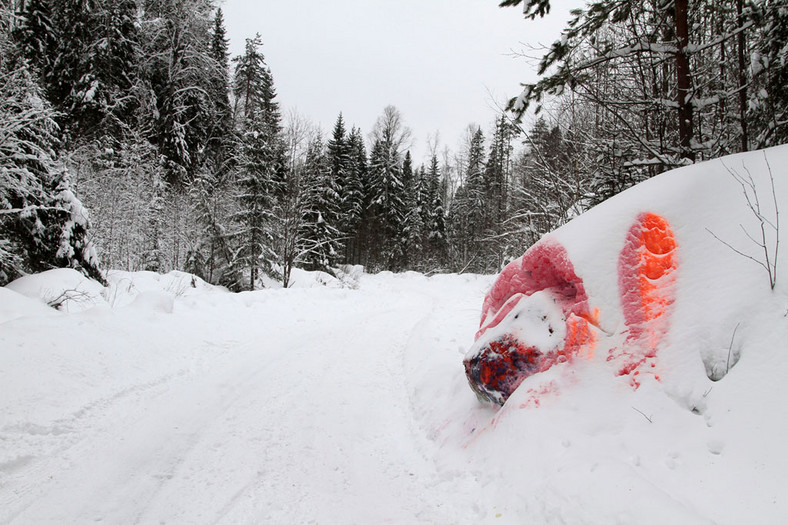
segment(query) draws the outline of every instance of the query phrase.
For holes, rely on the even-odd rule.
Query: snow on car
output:
[[[768,269],[777,263],[778,196],[785,194],[784,185],[776,188],[767,156],[785,152],[785,148],[749,156],[760,155],[761,168],[756,175],[741,163],[744,157],[732,157],[679,170],[651,180],[602,205],[541,240],[503,270],[484,300],[480,326],[473,345],[463,360],[469,384],[479,399],[503,405],[524,381],[555,366],[581,358],[596,360],[610,368],[612,376],[622,376],[635,389],[645,380],[661,381],[660,353],[663,347],[691,351],[692,345],[677,344],[672,329],[678,299],[695,314],[725,305],[706,300],[704,289],[735,284],[715,273],[715,261],[739,257],[738,263],[758,263]],[[715,326],[719,318],[710,317],[706,330],[728,332],[733,326]],[[528,402],[538,403],[544,388],[534,390]],[[733,226],[742,228],[746,236],[731,231]],[[738,300],[741,294],[730,294],[726,300]],[[720,207],[721,200],[739,205]],[[756,265],[748,273],[759,272]],[[698,360],[709,359],[699,353]],[[764,273],[761,284],[768,283]]]

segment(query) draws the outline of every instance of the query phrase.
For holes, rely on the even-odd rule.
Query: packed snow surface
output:
[[[781,523],[788,514],[788,418],[784,417],[788,394],[788,260],[778,251],[776,288],[771,289],[760,246],[760,224],[731,171],[752,179],[767,226],[766,248],[774,249],[775,201],[788,211],[788,147],[709,162],[659,176],[576,219],[550,236],[564,247],[585,288],[595,319],[596,348],[528,377],[502,407],[479,402],[465,379],[463,361],[479,329],[483,301],[496,276],[395,274],[368,275],[351,268],[339,277],[296,271],[292,288],[230,294],[186,274],[110,273],[106,289],[66,269],[29,276],[0,290],[0,522],[5,523],[458,523],[654,523]],[[628,335],[619,295],[618,259],[633,219],[643,212],[657,213],[670,223],[678,249],[670,324],[659,341],[655,369],[634,387],[630,377],[616,374],[607,352]],[[553,348],[553,337],[527,315],[521,330],[543,348]],[[563,315],[537,294],[522,312],[545,312],[550,319]],[[772,195],[769,165],[776,185]]]

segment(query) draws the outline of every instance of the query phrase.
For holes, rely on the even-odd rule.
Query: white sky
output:
[[[476,122],[487,133],[496,115],[495,106],[519,94],[519,83],[536,79],[530,60],[510,56],[513,50],[524,50],[523,43],[548,45],[558,38],[568,18],[568,8],[582,5],[580,0],[556,0],[550,15],[545,20],[524,21],[520,8],[500,8],[495,0],[226,0],[222,4],[232,57],[243,52],[245,39],[259,32],[264,43],[263,52],[271,69],[283,114],[292,108],[323,128],[324,136],[329,136],[339,112],[343,113],[348,128],[357,125],[366,136],[387,104],[396,106],[413,132],[412,154],[417,165],[423,161],[427,151],[427,137],[439,131],[441,145],[456,150],[468,125]]]

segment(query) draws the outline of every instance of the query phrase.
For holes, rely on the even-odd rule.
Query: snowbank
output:
[[[50,270],[42,273],[24,276],[8,284],[6,288],[33,299],[37,299],[42,303],[67,312],[76,312],[92,308],[97,305],[104,303],[102,295],[104,288],[101,284],[86,277],[78,271],[71,269],[63,268]]]
[[[544,238],[539,246],[561,245],[579,278],[593,319],[594,338],[580,350],[535,371],[520,373],[522,382],[499,412],[466,418],[442,439],[459,441],[473,427],[467,447],[483,464],[484,482],[499,484],[510,514],[529,515],[538,507],[540,515],[561,523],[734,523],[750,521],[777,522],[788,513],[788,503],[780,495],[787,480],[788,454],[781,450],[781,438],[788,429],[781,406],[788,397],[788,361],[784,357],[788,335],[788,275],[784,253],[777,253],[778,210],[788,205],[788,146],[733,156],[665,173],[610,200]],[[627,260],[628,232],[644,213],[664,219],[671,230],[670,297],[657,300],[664,312],[651,314],[658,328],[634,325],[629,301],[638,265],[649,264],[644,251]],[[502,333],[515,333],[524,320],[513,317],[542,296],[521,291],[509,268],[504,273],[507,293],[493,301],[502,311],[500,325],[493,310],[483,315],[481,336],[467,357],[501,362],[489,345]],[[622,354],[631,358],[636,345],[647,346],[632,368],[620,368]],[[530,342],[540,331],[532,325],[520,339],[543,350],[546,343]],[[777,283],[773,291],[766,267],[776,268]],[[658,277],[641,281],[651,289],[661,286]],[[490,335],[483,334],[486,326],[495,326]],[[505,307],[509,295],[516,302]],[[564,307],[564,322],[571,317]],[[761,216],[765,223],[761,238]]]

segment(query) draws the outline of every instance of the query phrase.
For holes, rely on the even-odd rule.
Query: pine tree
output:
[[[487,217],[485,224],[493,235],[499,235],[502,231],[502,224],[506,216],[508,195],[508,185],[511,172],[511,160],[513,149],[512,142],[516,128],[507,119],[505,115],[501,115],[496,121],[495,130],[491,143],[484,174]]]
[[[486,207],[484,180],[484,135],[478,127],[471,137],[468,147],[468,151],[464,182],[457,191],[450,209],[451,239],[452,248],[455,252],[456,269],[470,269],[474,271],[480,271],[486,269],[482,247],[484,229],[485,205]]]
[[[424,192],[422,215],[423,232],[422,237],[425,253],[431,267],[438,267],[444,263],[447,238],[446,234],[445,211],[443,197],[444,192],[441,187],[441,178],[438,159],[436,155],[432,155],[429,168],[425,175]]]
[[[323,218],[329,225],[337,231],[336,238],[344,237],[353,229],[352,218],[343,213],[346,207],[347,191],[353,191],[353,185],[351,169],[350,146],[346,134],[343,118],[341,112],[335,124],[332,137],[327,143],[326,160],[329,166],[326,182],[327,192],[325,196],[327,200],[325,213]],[[345,249],[340,247],[339,251],[344,253]],[[342,241],[340,245],[345,246],[346,242]]]
[[[331,173],[334,179],[338,181],[343,181],[346,179],[350,161],[350,153],[343,116],[339,113],[333,131],[332,138],[328,141],[327,148],[328,159],[330,164]]]
[[[46,0],[28,0],[21,14],[18,26],[15,30],[14,36],[19,48],[26,59],[39,76],[50,70],[51,66],[50,62],[57,44],[52,19],[51,3]]]
[[[419,170],[414,171],[411,154],[407,151],[404,158],[402,168],[403,200],[405,215],[398,235],[399,251],[402,255],[401,267],[406,268],[415,268],[420,261],[421,235],[423,227],[422,220],[423,191],[422,184],[422,175]]]
[[[63,113],[62,124],[75,139],[100,137],[104,133],[117,133],[106,128],[129,123],[136,107],[134,98],[127,95],[136,81],[135,75],[138,69],[139,44],[137,26],[137,6],[133,0],[64,0],[53,5],[51,37],[56,44],[50,49],[50,59],[40,61],[41,73],[47,85],[47,94],[57,109]]]
[[[105,6],[97,15],[100,32],[97,39],[92,42],[91,50],[96,61],[97,81],[104,86],[100,110],[105,119],[103,132],[121,136],[126,126],[135,126],[136,113],[139,109],[139,100],[128,93],[137,89],[139,84],[140,38],[137,20],[137,5],[135,0],[105,0]]]
[[[754,144],[756,149],[788,142],[788,8],[783,0],[755,2],[750,9],[751,16],[757,25],[759,34],[755,44],[751,67],[756,89],[752,89],[754,96],[749,105],[749,116],[754,120]]]
[[[403,261],[402,242],[402,224],[407,213],[405,202],[405,186],[402,179],[402,149],[409,137],[411,131],[403,125],[401,113],[391,105],[384,109],[384,114],[378,118],[373,134],[375,141],[370,158],[369,174],[371,203],[370,208],[371,222],[370,243],[369,248],[377,265],[390,270],[400,269]]]
[[[280,115],[272,76],[259,49],[262,44],[259,36],[247,40],[245,54],[237,58],[234,82],[234,89],[236,100],[236,120],[240,135],[240,149],[237,163],[239,172],[237,176],[239,210],[233,218],[239,227],[235,234],[237,243],[236,262],[250,269],[249,289],[254,289],[260,270],[270,275],[276,275],[275,266],[277,257],[272,248],[276,234],[276,216],[275,209],[278,195],[283,191],[281,180],[284,169],[284,146],[281,137]]]
[[[404,188],[401,178],[401,168],[398,152],[392,150],[389,145],[381,141],[375,141],[370,158],[370,188],[372,201],[370,207],[371,230],[369,247],[370,255],[376,266],[391,270],[396,269],[402,257],[399,235],[401,226],[405,216],[405,204],[403,200]]]
[[[367,156],[361,131],[353,126],[347,140],[348,148],[348,165],[347,176],[342,186],[340,213],[342,218],[341,229],[346,238],[345,245],[345,263],[360,264],[363,260],[362,254],[366,249],[367,235],[366,220],[370,203],[367,167]]]
[[[50,66],[45,73],[48,87],[47,92],[55,107],[67,115],[65,122],[66,126],[77,127],[78,122],[83,121],[90,127],[95,127],[103,116],[96,113],[98,108],[94,103],[98,88],[95,70],[93,66],[95,56],[88,54],[97,32],[93,6],[91,0],[66,0],[57,4],[54,16],[57,44]]]
[[[166,179],[169,185],[177,190],[187,186],[202,166],[207,145],[212,135],[212,128],[219,121],[211,94],[215,89],[217,64],[211,54],[212,5],[206,0],[195,0],[191,2],[182,2],[175,0],[148,0],[144,3],[143,52],[146,59],[141,71],[153,95],[147,104],[151,140],[168,161]]]
[[[72,189],[67,171],[55,161],[55,149],[60,141],[59,130],[53,119],[54,114],[28,69],[26,62],[8,40],[7,19],[4,15],[0,21],[0,134],[4,137],[0,147],[0,285],[24,273],[58,267],[73,267],[98,280],[103,280],[95,251],[87,236],[89,223],[86,211]]]
[[[209,136],[208,146],[215,165],[222,166],[231,144],[233,128],[232,119],[232,109],[230,104],[229,41],[226,36],[223,13],[220,7],[215,14],[210,47],[210,56],[213,62],[212,67],[208,72],[211,78],[210,87],[210,98],[213,102],[214,108]]]
[[[337,195],[331,171],[331,159],[326,154],[319,135],[310,143],[302,179],[302,192],[303,196],[301,228],[299,232],[298,253],[298,260],[306,270],[318,270],[333,274],[333,268],[339,254],[340,244],[340,231],[327,219],[336,216]]]

